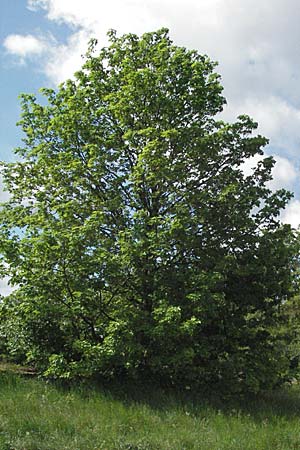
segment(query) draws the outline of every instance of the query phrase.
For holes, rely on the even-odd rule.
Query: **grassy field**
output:
[[[152,450],[156,449],[167,450],[203,449],[212,450],[246,450],[255,449],[285,450],[300,449],[300,388],[296,386],[278,392],[238,402],[219,402],[209,403],[203,400],[201,395],[190,391],[179,393],[167,393],[162,389],[125,387],[121,385],[110,388],[90,388],[84,387],[64,388],[28,377],[0,372],[0,450],[86,450],[93,449]]]

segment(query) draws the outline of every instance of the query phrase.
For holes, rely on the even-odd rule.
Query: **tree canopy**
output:
[[[284,357],[275,328],[281,306],[290,295],[293,240],[289,226],[282,226],[277,218],[291,195],[283,190],[272,192],[268,187],[274,160],[269,157],[258,163],[251,176],[245,176],[241,165],[249,158],[262,153],[268,139],[252,133],[258,126],[247,116],[240,116],[235,123],[226,123],[218,117],[225,103],[216,64],[205,55],[173,44],[166,29],[140,36],[131,33],[118,38],[114,31],[109,33],[110,44],[97,53],[96,41],[91,41],[83,68],[56,90],[41,89],[48,102],[40,105],[34,95],[22,95],[22,115],[20,124],[25,134],[23,147],[16,150],[18,162],[3,164],[2,174],[11,198],[2,208],[0,229],[3,274],[8,274],[17,288],[2,304],[2,317],[6,318],[5,333],[12,351],[25,351],[29,359],[48,375],[63,377],[102,375],[153,376],[176,383],[207,383],[249,387],[256,390],[279,381],[285,369]]]

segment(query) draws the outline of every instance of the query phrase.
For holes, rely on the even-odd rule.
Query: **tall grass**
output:
[[[300,449],[300,389],[295,387],[267,395],[238,402],[204,401],[200,393],[188,392],[167,392],[161,388],[128,386],[120,384],[113,387],[91,388],[80,386],[66,389],[40,380],[26,378],[11,374],[0,373],[0,450],[107,450],[111,449],[130,450],[186,450],[190,449],[217,450],[246,450],[255,449],[285,450]]]

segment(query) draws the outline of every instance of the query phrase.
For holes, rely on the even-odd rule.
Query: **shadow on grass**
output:
[[[225,415],[248,415],[254,420],[260,422],[266,418],[271,419],[284,418],[288,420],[295,418],[300,418],[300,384],[288,385],[272,391],[264,392],[258,395],[224,396],[213,390],[201,389],[197,390],[185,387],[181,389],[160,384],[156,381],[151,380],[144,382],[122,378],[112,381],[102,380],[92,381],[70,382],[39,380],[40,383],[49,383],[63,394],[67,392],[74,392],[82,398],[88,399],[100,395],[106,398],[118,401],[129,406],[144,405],[155,411],[162,411],[181,410],[195,417],[205,417],[221,413]],[[15,385],[20,384],[29,378],[33,381],[36,377],[34,371],[26,368],[8,365],[8,367],[0,366],[0,385]]]
[[[177,409],[182,410],[196,417],[200,417],[209,414],[213,415],[221,412],[227,415],[247,415],[260,422],[267,417],[275,420],[279,417],[289,419],[296,418],[300,418],[300,385],[287,385],[272,391],[264,392],[257,395],[229,396],[225,397],[211,390],[177,389],[173,387],[166,387],[154,382],[143,383],[124,379],[118,381],[108,382],[103,380],[91,383],[83,382],[75,386],[71,385],[55,384],[64,390],[74,389],[84,398],[88,398],[100,394],[129,406],[137,404],[146,406],[154,410],[161,411],[165,411]]]

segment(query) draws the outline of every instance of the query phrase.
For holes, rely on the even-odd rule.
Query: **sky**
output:
[[[166,26],[175,44],[193,48],[219,62],[218,71],[221,75],[227,104],[222,117],[232,122],[240,114],[248,114],[259,123],[259,132],[271,140],[265,152],[267,156],[273,155],[276,161],[270,188],[275,189],[283,187],[293,191],[295,195],[281,216],[282,221],[296,227],[300,224],[300,6],[299,0],[84,0],[0,0],[0,160],[11,161],[15,159],[13,149],[21,145],[21,132],[16,126],[20,112],[18,96],[21,92],[36,93],[40,87],[55,87],[74,73],[83,63],[82,55],[86,52],[88,42],[91,37],[97,37],[100,47],[107,44],[106,32],[110,29],[116,29],[119,36],[130,31],[139,34]],[[245,170],[249,172],[258,160],[254,159],[246,163]],[[8,197],[3,191],[0,177],[0,201]],[[8,288],[2,283],[0,292],[5,293]]]

